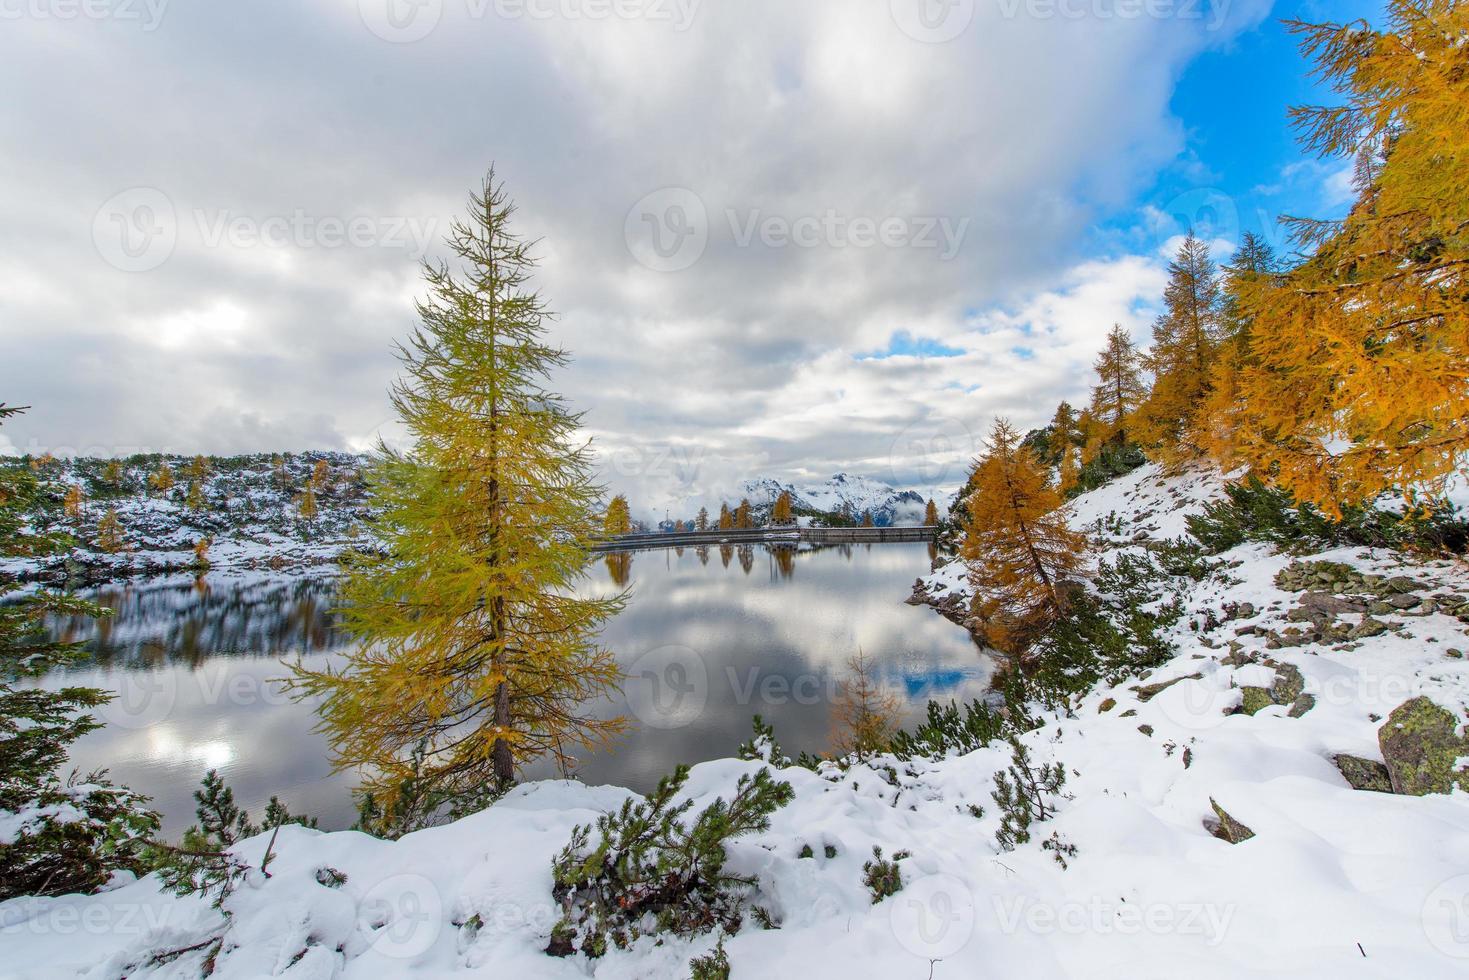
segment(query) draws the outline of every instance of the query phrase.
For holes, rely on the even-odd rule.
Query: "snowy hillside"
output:
[[[767,479],[746,481],[741,488],[741,493],[759,508],[766,508],[784,491],[791,494],[794,507],[799,511],[810,511],[826,514],[847,512],[858,521],[865,512],[871,512],[876,526],[915,526],[922,523],[927,498],[912,490],[902,491],[865,477],[839,473],[823,483],[799,485]]]
[[[730,869],[753,879],[752,900],[779,928],[763,929],[751,919],[724,944],[735,976],[1135,978],[1461,978],[1469,958],[1469,792],[1403,795],[1430,776],[1442,790],[1469,761],[1463,730],[1469,698],[1469,572],[1460,561],[1410,562],[1392,553],[1355,548],[1292,557],[1252,543],[1221,554],[1215,572],[1182,588],[1173,659],[1142,677],[1087,693],[1071,715],[1052,713],[1020,740],[1038,763],[1059,762],[1068,776],[1055,818],[1032,826],[1033,840],[1007,852],[995,843],[1001,818],[990,791],[1013,757],[1003,740],[963,755],[905,761],[883,756],[845,770],[782,768],[796,795],[766,830],[729,845]],[[0,907],[7,970],[16,977],[194,977],[208,958],[215,977],[361,978],[490,976],[683,978],[716,937],[643,939],[594,959],[545,955],[560,909],[552,898],[551,860],[573,831],[628,798],[622,789],[552,782],[525,785],[483,813],[390,843],[355,834],[283,829],[267,877],[256,872],[226,903],[227,920],[201,901],[160,896],[156,881],[123,882],[102,896],[15,900]],[[1106,555],[1178,532],[1181,517],[1220,492],[1217,478],[1164,478],[1150,467],[1071,504],[1074,526],[1094,531]],[[761,765],[727,759],[697,766],[684,793],[703,807]],[[874,847],[907,852],[898,893],[876,900],[862,881]],[[235,849],[257,867],[268,842],[259,836]],[[937,578],[957,590],[963,579],[947,568]],[[337,887],[325,868],[347,876]]]
[[[314,452],[279,456],[267,454],[205,459],[202,475],[193,457],[149,456],[122,460],[78,459],[38,461],[44,476],[60,493],[72,487],[80,496],[70,508],[55,500],[53,511],[29,515],[36,528],[65,531],[78,545],[69,552],[40,562],[0,558],[0,572],[90,582],[128,575],[152,575],[199,569],[198,543],[208,541],[205,557],[212,572],[281,571],[333,563],[349,546],[366,542],[363,521],[368,515],[360,472],[365,458],[351,454]],[[109,543],[103,526],[110,512],[116,519],[115,539]]]

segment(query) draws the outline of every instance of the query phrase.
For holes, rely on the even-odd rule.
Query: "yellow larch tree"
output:
[[[63,502],[63,512],[66,517],[73,520],[79,519],[82,515],[82,509],[86,498],[79,484],[70,484],[67,490]]]
[[[875,676],[874,664],[864,652],[860,651],[847,660],[848,678],[839,685],[832,709],[832,744],[836,757],[855,756],[860,759],[886,750],[895,733],[901,702],[895,694],[885,688]]]
[[[312,484],[308,482],[295,499],[295,503],[299,517],[307,521],[314,521],[319,514],[319,507],[315,490]]]
[[[1060,510],[1061,497],[1049,484],[1047,470],[1003,417],[992,426],[985,452],[978,465],[968,501],[969,515],[962,552],[975,593],[975,612],[984,627],[987,641],[998,650],[1019,655],[1040,630],[1064,612],[1063,582],[1076,576],[1086,563],[1086,538],[1069,529]]]
[[[718,523],[719,529],[723,530],[732,529],[734,526],[734,518],[727,503],[722,503]]]
[[[109,507],[99,522],[96,535],[96,544],[99,549],[108,553],[117,553],[127,550],[128,546],[120,520],[115,508]]]
[[[795,523],[792,498],[789,491],[782,490],[773,504],[771,516],[771,523],[778,526],[785,526]]]
[[[1219,278],[1207,244],[1189,233],[1169,266],[1169,280],[1164,292],[1164,312],[1154,321],[1152,345],[1143,361],[1154,377],[1150,393],[1138,412],[1142,440],[1166,462],[1181,462],[1198,455],[1197,448],[1188,445],[1185,438],[1196,418],[1210,389],[1212,372],[1221,340],[1225,334]]]
[[[628,534],[631,530],[631,522],[629,502],[625,496],[617,495],[612,498],[607,507],[604,519],[603,533],[610,536]]]
[[[734,526],[738,529],[749,529],[753,527],[753,509],[751,503],[748,498],[744,498],[736,509],[734,516]]]
[[[936,526],[940,523],[940,519],[936,503],[931,497],[926,504],[924,518],[924,525],[930,527]]]
[[[175,479],[173,471],[166,459],[160,465],[158,469],[149,479],[150,487],[161,495],[165,494],[175,486]]]
[[[401,453],[380,445],[369,483],[385,554],[355,556],[345,588],[345,623],[358,642],[340,669],[296,667],[296,691],[321,699],[318,710],[338,767],[359,768],[374,804],[390,810],[410,783],[460,800],[512,782],[520,766],[549,753],[565,771],[577,749],[598,745],[622,729],[621,719],[598,717],[588,705],[614,691],[621,678],[616,660],[598,641],[600,627],[622,604],[622,597],[585,598],[576,591],[589,566],[589,548],[602,527],[592,447],[579,437],[580,418],[546,385],[569,356],[545,337],[551,314],[529,283],[535,266],[531,245],[511,230],[513,205],[491,171],[445,239],[456,264],[423,263],[428,296],[417,305],[420,324],[398,350],[404,373],[392,390],[392,402],[413,443]]]
[[[1344,98],[1342,105],[1291,110],[1306,145],[1326,157],[1356,157],[1358,200],[1342,222],[1296,222],[1293,230],[1311,257],[1288,273],[1251,284],[1241,298],[1251,322],[1250,356],[1239,383],[1248,418],[1242,428],[1242,453],[1258,472],[1333,514],[1341,504],[1366,501],[1389,489],[1436,493],[1469,455],[1469,160],[1469,5],[1457,0],[1390,0],[1383,32],[1365,24],[1291,24],[1320,78]]]

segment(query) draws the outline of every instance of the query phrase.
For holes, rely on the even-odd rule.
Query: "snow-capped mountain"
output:
[[[839,472],[821,484],[795,485],[770,479],[750,480],[741,485],[741,493],[761,510],[769,507],[783,490],[790,492],[795,509],[832,513],[848,508],[852,516],[859,519],[864,512],[870,511],[877,526],[920,525],[922,521],[927,498],[912,490],[900,490],[868,478]]]

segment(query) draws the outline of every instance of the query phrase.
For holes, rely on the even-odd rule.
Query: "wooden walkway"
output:
[[[592,549],[596,553],[666,548],[727,545],[821,543],[877,543],[922,542],[934,540],[939,529],[932,526],[914,527],[848,528],[804,528],[784,527],[675,532],[652,532],[623,535],[597,542]]]

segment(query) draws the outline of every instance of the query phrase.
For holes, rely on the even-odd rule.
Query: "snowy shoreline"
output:
[[[1168,633],[1177,655],[1143,677],[1090,691],[1071,717],[1053,713],[1020,739],[1039,762],[1060,761],[1069,775],[1059,811],[1031,843],[1008,853],[997,846],[993,778],[1011,762],[1005,743],[938,760],[879,757],[844,770],[779,769],[796,794],[765,831],[729,843],[729,868],[756,879],[753,901],[780,926],[763,930],[751,919],[724,943],[735,975],[1135,977],[1458,977],[1469,963],[1469,939],[1458,916],[1469,900],[1469,792],[1416,796],[1353,788],[1344,772],[1382,772],[1385,720],[1406,701],[1424,696],[1451,714],[1460,733],[1469,714],[1469,571],[1462,561],[1418,560],[1363,547],[1292,556],[1247,543],[1217,556],[1222,571],[1187,590],[1182,619]],[[633,795],[620,788],[553,781],[525,784],[484,812],[394,841],[283,827],[267,879],[257,872],[227,901],[228,920],[200,900],[161,894],[154,878],[125,882],[99,895],[16,900],[0,905],[0,939],[15,977],[197,977],[208,955],[216,977],[446,977],[466,974],[553,977],[683,977],[717,937],[644,939],[595,959],[545,955],[560,910],[552,898],[551,862],[577,824],[587,824]],[[1169,479],[1149,466],[1069,504],[1071,524],[1105,539],[1104,555],[1182,534],[1184,517],[1220,494],[1220,480],[1203,474]],[[763,764],[726,758],[695,766],[683,794],[702,808]],[[861,880],[874,846],[907,852],[902,891],[875,903]],[[947,565],[922,581],[931,593],[963,594],[959,569]],[[1078,849],[1065,869],[1037,841],[1054,831]],[[237,845],[238,856],[257,867],[268,843],[263,835]],[[339,888],[318,883],[325,867],[347,876]]]

